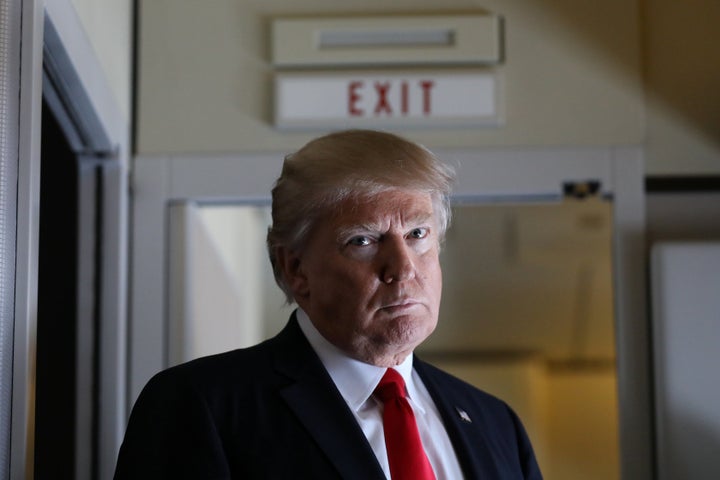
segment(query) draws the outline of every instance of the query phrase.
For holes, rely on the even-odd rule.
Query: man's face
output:
[[[306,247],[299,256],[290,255],[292,268],[286,269],[287,278],[298,303],[308,314],[315,326],[328,341],[358,360],[381,366],[397,365],[420,343],[431,334],[437,323],[442,284],[442,276],[439,261],[439,232],[430,194],[405,190],[392,190],[370,198],[346,200],[336,212],[320,219],[310,234]]]

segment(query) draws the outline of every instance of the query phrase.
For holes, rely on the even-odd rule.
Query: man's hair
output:
[[[281,174],[272,190],[272,226],[268,229],[267,246],[276,281],[287,297],[289,304],[293,301],[292,291],[284,282],[282,267],[278,264],[276,252],[280,246],[297,253],[301,252],[316,221],[348,198],[368,198],[386,191],[398,189],[430,193],[439,229],[439,240],[443,239],[451,217],[449,196],[454,178],[453,170],[441,162],[426,148],[393,134],[369,130],[348,130],[329,134],[312,140],[296,152],[285,157]]]

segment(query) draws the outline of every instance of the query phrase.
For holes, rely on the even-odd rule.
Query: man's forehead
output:
[[[357,199],[346,199],[336,211],[335,224],[339,226],[346,226],[370,224],[384,225],[397,222],[405,223],[424,222],[432,220],[435,214],[432,200],[429,194],[422,192],[396,192],[386,195],[378,195]]]

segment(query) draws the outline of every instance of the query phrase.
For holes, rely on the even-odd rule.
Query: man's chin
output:
[[[391,318],[387,325],[387,329],[383,332],[384,342],[390,348],[398,351],[407,350],[411,351],[431,335],[435,328],[436,323],[426,316],[408,315],[396,315]]]

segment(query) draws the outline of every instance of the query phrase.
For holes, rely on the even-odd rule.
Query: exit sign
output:
[[[360,74],[347,73],[337,74],[310,73],[278,74],[275,83],[275,125],[282,128],[389,127],[435,126],[440,127],[482,125],[500,125],[500,100],[497,75],[483,72],[447,72],[442,73],[432,72],[422,72],[383,74],[366,73]]]

